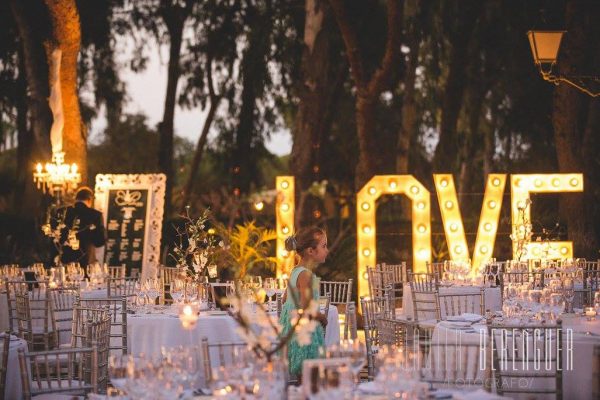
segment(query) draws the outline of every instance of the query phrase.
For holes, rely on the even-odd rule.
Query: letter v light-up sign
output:
[[[368,283],[366,275],[366,266],[375,266],[376,260],[376,201],[382,194],[404,194],[412,201],[412,227],[414,272],[426,272],[426,263],[431,260],[430,194],[428,190],[415,178],[411,175],[379,175],[373,177],[357,194],[357,222],[358,296],[368,296]]]
[[[579,173],[572,174],[517,174],[511,175],[511,209],[513,232],[515,234],[515,230],[524,221],[520,221],[519,210],[523,210],[525,221],[531,221],[531,209],[527,205],[527,201],[531,192],[545,193],[560,192],[583,192],[583,174]],[[531,242],[527,244],[524,253],[521,257],[522,260],[543,258],[554,259],[573,258],[573,244],[569,241],[546,241],[544,242]],[[518,244],[515,240],[513,243],[513,258],[518,258]]]
[[[487,180],[472,260],[473,267],[471,274],[475,274],[481,264],[492,257],[506,180],[506,174],[490,174]],[[434,174],[434,181],[451,260],[460,261],[466,261],[469,257],[468,247],[453,178],[451,174]]]

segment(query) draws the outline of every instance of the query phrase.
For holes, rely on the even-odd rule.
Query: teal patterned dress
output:
[[[322,327],[319,323],[317,327],[312,333],[311,344],[304,346],[299,345],[294,336],[288,345],[288,360],[290,375],[299,376],[302,372],[302,365],[304,360],[319,358],[319,352],[320,348],[324,347],[324,332]],[[293,298],[290,292],[293,290],[296,299],[300,300],[300,294],[296,286],[297,280],[301,272],[310,270],[301,266],[296,266],[292,271],[289,279],[288,290],[286,301],[283,306],[280,318],[280,323],[283,328],[282,336],[287,335],[291,328],[290,316],[293,310],[298,308],[294,303]],[[319,280],[313,273],[312,278],[312,296],[313,300],[319,301]]]

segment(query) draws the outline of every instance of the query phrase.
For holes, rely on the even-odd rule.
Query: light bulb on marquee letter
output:
[[[358,296],[368,296],[368,287],[366,275],[366,266],[375,266],[376,262],[376,200],[383,194],[405,194],[412,202],[412,216],[413,258],[414,272],[426,272],[426,263],[431,261],[431,236],[430,213],[430,193],[418,180],[411,175],[383,175],[373,177],[357,194],[356,202],[357,206],[357,253],[358,263],[357,267],[358,287]]]
[[[277,236],[276,243],[277,269],[276,273],[278,278],[285,274],[288,274],[293,267],[294,257],[289,257],[289,253],[285,249],[285,239],[294,232],[294,223],[295,205],[294,201],[295,191],[295,181],[293,176],[276,176],[276,208],[275,212],[276,216],[276,228]]]
[[[474,247],[474,253],[472,257],[472,275],[476,272],[482,263],[486,261],[492,256],[498,223],[506,180],[506,174],[490,174],[487,180],[477,234]],[[464,261],[469,258],[467,242],[457,197],[454,181],[451,174],[434,174],[434,180],[448,247],[451,259],[457,261]]]
[[[511,209],[513,232],[514,235],[521,223],[519,213],[523,209],[523,216],[526,221],[531,221],[531,207],[527,207],[527,202],[530,198],[530,193],[548,193],[583,192],[583,174],[579,173],[563,174],[558,174],[517,174],[511,175]],[[544,242],[530,242],[526,244],[525,253],[521,256],[521,260],[535,259],[542,257],[549,259],[556,259],[573,258],[573,243],[570,241],[546,241]],[[513,243],[513,258],[518,257],[518,244],[515,240]]]

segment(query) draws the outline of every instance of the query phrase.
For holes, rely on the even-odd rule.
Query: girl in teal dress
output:
[[[283,328],[282,336],[287,335],[291,328],[291,312],[296,309],[305,309],[312,300],[319,301],[319,279],[312,272],[317,265],[324,262],[328,253],[326,233],[321,228],[311,227],[302,230],[294,236],[289,237],[286,241],[286,250],[295,252],[299,259],[297,264],[291,271],[285,300],[280,317],[280,323]],[[323,328],[327,323],[327,317],[320,313],[315,317],[319,323],[316,329],[312,332],[310,344],[304,346],[299,344],[294,336],[288,345],[288,359],[290,375],[294,377],[301,377],[303,360],[319,358],[320,348],[324,347],[324,332]]]

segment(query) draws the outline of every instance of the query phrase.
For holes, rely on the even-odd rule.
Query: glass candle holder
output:
[[[590,321],[595,320],[597,313],[595,308],[593,307],[585,307],[584,312],[585,315],[588,321]]]

